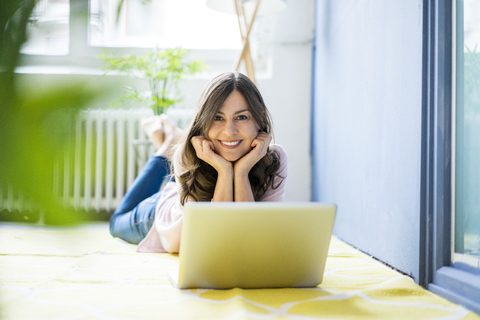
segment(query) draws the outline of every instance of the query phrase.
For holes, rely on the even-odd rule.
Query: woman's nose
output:
[[[227,121],[226,122],[224,129],[225,133],[231,135],[235,135],[237,132],[238,131],[236,125],[234,121],[229,121],[231,120]]]

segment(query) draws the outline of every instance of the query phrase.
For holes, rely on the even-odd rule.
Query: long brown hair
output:
[[[197,157],[196,152],[191,142],[192,137],[201,136],[206,137],[214,118],[228,96],[234,91],[238,91],[246,100],[250,113],[261,130],[272,135],[272,124],[271,117],[260,93],[253,82],[246,76],[237,72],[228,72],[219,75],[213,79],[205,86],[198,102],[195,116],[180,143],[180,148],[183,148],[181,161],[183,166],[187,171],[178,177],[181,184],[180,201],[183,206],[189,197],[196,201],[210,201],[213,197],[218,174],[213,167]],[[266,155],[249,171],[249,178],[254,198],[257,202],[269,188],[277,189],[278,185],[274,186],[274,180],[280,165],[278,152],[269,148]]]

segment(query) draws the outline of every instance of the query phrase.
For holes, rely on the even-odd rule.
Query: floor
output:
[[[73,228],[54,228],[12,223],[0,223],[0,319],[43,319],[104,319],[108,320],[127,319],[311,319],[480,319],[480,317],[421,288],[411,280],[333,237],[330,245],[325,274],[322,284],[315,288],[304,289],[212,290],[177,290],[166,277],[166,271],[178,267],[178,255],[136,253],[135,246],[111,237],[106,223],[95,223]]]

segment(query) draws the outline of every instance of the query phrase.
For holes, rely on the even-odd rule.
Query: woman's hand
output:
[[[218,173],[225,172],[232,170],[232,164],[221,156],[215,153],[214,146],[213,142],[208,140],[203,136],[196,136],[191,138],[191,142],[196,152],[197,157],[202,160],[211,165],[215,169],[216,169]]]
[[[261,131],[251,144],[252,150],[237,161],[234,166],[234,201],[255,201],[248,175],[251,169],[259,160],[265,156],[268,150],[272,137],[268,134],[262,131]]]
[[[265,156],[268,150],[268,148],[272,139],[271,135],[268,134],[262,131],[260,131],[257,137],[253,140],[251,145],[252,149],[251,151],[235,162],[234,169],[236,175],[242,173],[248,175],[249,172],[257,162]]]
[[[233,168],[232,163],[228,161],[216,153],[215,152],[213,143],[202,136],[196,136],[191,139],[191,142],[196,151],[197,157],[209,164],[218,172],[218,176],[212,201],[216,202],[223,201],[227,201],[229,202],[234,200],[233,195]]]

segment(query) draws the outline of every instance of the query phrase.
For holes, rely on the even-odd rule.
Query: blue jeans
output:
[[[142,171],[137,177],[123,198],[121,203],[110,218],[110,232],[113,237],[117,237],[131,243],[138,244],[143,240],[149,231],[153,224],[155,216],[155,210],[161,195],[160,188],[164,179],[168,179],[170,171],[168,160],[163,156],[154,156],[149,159],[145,165]]]

